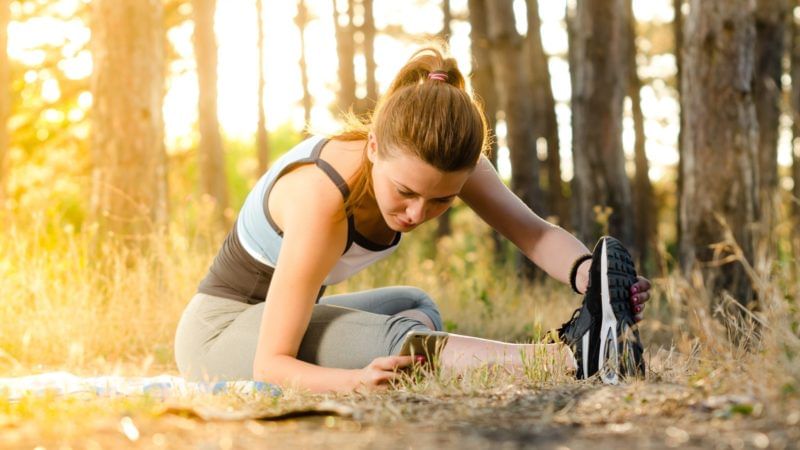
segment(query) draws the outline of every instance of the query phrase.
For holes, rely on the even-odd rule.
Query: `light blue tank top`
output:
[[[278,159],[268,171],[262,176],[248,195],[240,211],[236,226],[236,231],[243,247],[248,254],[258,261],[274,269],[280,251],[282,242],[282,233],[269,215],[267,199],[274,184],[280,176],[299,165],[308,164],[315,164],[327,174],[342,193],[345,201],[349,194],[349,189],[345,181],[330,164],[319,158],[322,149],[328,139],[324,137],[313,136],[300,143]],[[356,230],[352,214],[348,216],[348,235],[346,248],[342,256],[323,282],[324,285],[335,284],[349,277],[375,262],[386,257],[395,251],[402,235],[397,232],[391,244],[383,245],[370,241]],[[296,207],[304,207],[301,203]]]

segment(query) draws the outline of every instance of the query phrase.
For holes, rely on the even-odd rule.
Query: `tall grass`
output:
[[[172,340],[179,316],[205,273],[227,230],[213,227],[208,207],[199,201],[193,206],[173,215],[170,232],[138,250],[97,242],[97,231],[90,224],[77,231],[67,224],[41,215],[27,216],[7,210],[0,227],[0,331],[0,375],[14,375],[60,369],[86,374],[113,371],[139,375],[174,370]],[[685,383],[717,393],[745,389],[754,395],[776,398],[799,395],[800,381],[800,284],[796,262],[761,264],[754,268],[745,261],[760,293],[760,310],[734,313],[731,299],[711,297],[699,274],[688,280],[674,272],[650,277],[654,282],[653,296],[641,328],[650,370],[649,380]],[[448,331],[514,342],[531,342],[569,318],[581,301],[568,287],[548,279],[531,284],[519,279],[512,264],[496,265],[488,228],[463,206],[456,208],[453,218],[454,234],[434,244],[434,223],[407,236],[396,254],[347,281],[328,290],[330,294],[397,284],[415,285],[429,292],[439,305]],[[729,339],[733,327],[752,339],[746,342]]]

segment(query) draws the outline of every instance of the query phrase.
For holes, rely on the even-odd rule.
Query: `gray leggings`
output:
[[[309,325],[299,348],[298,359],[325,367],[348,368],[363,368],[377,357],[397,354],[407,331],[418,329],[429,330],[427,326],[417,320],[395,314],[408,310],[419,310],[429,317],[437,330],[443,330],[442,322],[437,306],[425,292],[415,287],[397,286],[352,293],[322,297],[313,310]],[[259,329],[264,309],[264,302],[253,305],[229,299],[198,293],[191,300],[182,315],[175,335],[175,356],[180,375],[191,380],[214,380],[251,379]]]

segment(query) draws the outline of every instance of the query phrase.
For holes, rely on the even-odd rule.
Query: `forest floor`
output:
[[[793,395],[769,404],[745,393],[712,396],[704,382],[685,385],[649,379],[615,387],[592,382],[546,383],[535,388],[526,382],[504,384],[492,383],[485,389],[410,389],[404,387],[368,393],[317,395],[287,392],[277,398],[252,398],[216,396],[179,403],[143,398],[77,400],[73,398],[31,397],[0,412],[0,448],[186,448],[211,449],[260,448],[586,448],[800,448],[800,401]]]

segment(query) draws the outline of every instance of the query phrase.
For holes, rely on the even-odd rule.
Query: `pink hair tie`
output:
[[[433,71],[428,74],[428,79],[433,80],[441,81],[443,82],[447,82],[449,78],[447,72],[443,71]]]

